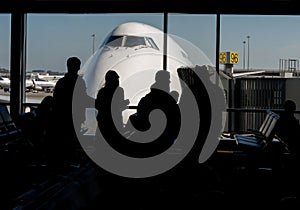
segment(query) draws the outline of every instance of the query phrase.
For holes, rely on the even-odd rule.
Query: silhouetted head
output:
[[[170,83],[170,73],[168,71],[164,70],[161,70],[157,71],[157,72],[155,76],[155,81],[157,82]]]
[[[151,87],[151,88],[155,88],[163,90],[169,92],[170,90],[170,73],[168,71],[164,70],[160,70],[156,72],[155,77],[155,82]]]
[[[296,109],[296,105],[294,101],[290,100],[286,100],[284,104],[284,108],[286,112],[294,112]]]
[[[116,71],[112,70],[111,70],[107,71],[107,72],[105,76],[105,86],[118,86],[119,84],[119,76]]]
[[[74,74],[78,74],[77,73],[80,69],[81,63],[80,59],[76,57],[70,57],[69,59],[68,57],[67,63],[67,67],[68,73]]]

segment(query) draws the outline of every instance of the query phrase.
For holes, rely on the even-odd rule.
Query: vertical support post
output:
[[[217,13],[216,26],[216,70],[219,75],[219,62],[220,46],[220,13]]]
[[[11,82],[10,105],[10,112],[13,119],[15,119],[22,111],[22,104],[24,100],[24,93],[25,83],[24,85],[25,77],[25,51],[26,47],[25,46],[26,34],[25,32],[26,28],[25,23],[26,25],[26,14],[18,10],[11,13],[11,61],[10,59],[11,64]]]
[[[163,69],[166,70],[167,70],[167,52],[168,54],[167,50],[168,42],[167,44],[168,39],[167,41],[168,37],[167,39],[168,33],[168,13],[166,12],[164,12],[164,37],[163,48],[164,46],[163,51]]]

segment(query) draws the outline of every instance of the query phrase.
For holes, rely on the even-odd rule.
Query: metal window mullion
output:
[[[25,53],[26,47],[25,49],[26,41],[26,14],[18,10],[12,12],[11,17],[11,61],[10,59],[11,65],[11,82],[10,105],[10,112],[12,117],[15,118],[22,112],[22,104],[24,100],[24,95],[25,61]]]

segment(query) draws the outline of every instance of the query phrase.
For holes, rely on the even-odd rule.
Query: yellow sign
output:
[[[219,63],[221,64],[225,64],[227,60],[226,52],[221,52],[219,56]]]
[[[219,63],[222,64],[238,64],[238,53],[236,52],[221,52],[219,56]]]
[[[230,52],[230,63],[233,64],[238,64],[238,53],[236,52]]]

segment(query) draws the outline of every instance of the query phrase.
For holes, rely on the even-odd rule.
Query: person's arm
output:
[[[101,89],[100,89],[97,94],[97,96],[95,100],[95,109],[99,110],[100,108],[100,102],[101,98],[100,97],[101,93],[99,93],[103,90]]]
[[[129,104],[130,103],[129,99],[125,99],[124,93],[124,89],[120,87],[118,89],[118,96],[120,99],[121,104],[120,106],[122,110],[125,110]]]

